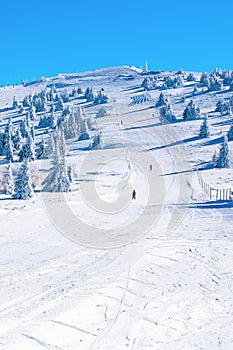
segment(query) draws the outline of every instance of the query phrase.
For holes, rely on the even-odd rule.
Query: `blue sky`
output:
[[[196,71],[210,71],[217,67],[224,69],[233,69],[233,39],[232,18],[233,4],[232,0],[213,1],[197,0],[192,1],[176,0],[159,1],[155,0],[142,1],[120,0],[115,1],[107,0],[93,1],[68,0],[8,1],[1,2],[1,15],[0,28],[1,32],[0,71],[0,85],[5,84],[19,83],[23,79],[33,80],[44,76],[48,77],[63,73],[75,72],[117,65],[134,65],[140,67],[147,59],[150,69],[157,70],[176,70],[180,68]]]

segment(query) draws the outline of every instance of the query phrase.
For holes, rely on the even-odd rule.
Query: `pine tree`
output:
[[[97,104],[103,104],[108,103],[109,99],[107,95],[102,92],[104,91],[100,90],[97,95],[94,99],[94,102],[92,103]]]
[[[90,88],[91,87],[87,87],[85,92],[84,97],[86,98],[87,102],[91,102],[94,101],[94,91],[92,87]]]
[[[55,106],[56,110],[57,111],[62,111],[64,108],[63,101],[60,95],[57,94],[58,98],[57,96],[56,108]]]
[[[203,122],[200,128],[199,135],[200,138],[207,138],[209,135],[208,119],[207,117],[206,117],[205,117]]]
[[[227,134],[228,140],[229,141],[233,141],[233,124],[232,124]]]
[[[86,140],[90,139],[90,137],[88,133],[88,129],[87,124],[85,118],[81,117],[79,119],[79,136],[78,140],[80,141],[81,140]]]
[[[8,122],[5,128],[4,135],[4,149],[5,159],[10,162],[13,162],[13,149],[12,138],[13,132],[12,121],[10,117],[8,121]]]
[[[188,77],[187,75],[187,80],[188,82],[195,81],[196,80],[193,74],[192,73],[189,73]]]
[[[39,142],[38,147],[36,151],[36,158],[39,159],[45,159],[47,158],[46,151],[46,146],[45,141],[43,136],[42,139],[40,143]]]
[[[14,179],[13,179],[11,163],[9,163],[7,167],[7,169],[4,175],[3,184],[3,189],[5,194],[7,194],[12,195],[14,192]]]
[[[18,109],[18,103],[15,97],[14,97],[12,105],[12,109]]]
[[[66,151],[66,143],[65,138],[63,125],[61,123],[61,125],[57,131],[57,136],[59,140],[59,153],[61,157],[65,157]]]
[[[36,116],[36,109],[32,104],[29,109],[29,117],[31,120],[35,120]]]
[[[50,172],[47,177],[43,180],[42,184],[43,188],[43,191],[50,192],[58,192],[57,190],[59,182],[59,169],[60,161],[59,146],[58,139],[53,135],[51,135],[51,139],[53,140],[54,150],[53,148],[52,161],[52,166],[50,170]]]
[[[71,166],[70,164],[67,168],[67,172],[68,178],[70,183],[73,183],[73,178],[74,172],[72,164]]]
[[[155,105],[157,107],[159,107],[169,103],[169,100],[167,96],[162,92],[161,92],[159,96],[158,100]]]
[[[9,162],[13,162],[13,146],[12,141],[11,134],[9,134],[7,140],[6,139],[5,150],[5,159]]]
[[[69,192],[70,190],[70,183],[69,178],[67,174],[67,171],[66,160],[65,156],[62,156],[60,165],[59,170],[59,172],[57,192]]]
[[[20,124],[19,128],[20,126],[20,131],[23,138],[26,138],[28,134],[28,128],[25,117],[24,120],[23,118],[20,122]]]
[[[159,112],[160,114],[160,116],[159,117],[162,124],[172,123],[176,121],[176,118],[172,110],[171,104],[167,103],[165,105],[161,107]]]
[[[22,106],[24,105],[19,105],[18,109],[18,113],[21,114],[23,114],[25,111],[24,107]]]
[[[200,110],[199,107],[196,107],[193,101],[194,100],[191,100],[185,109],[183,113],[183,119],[186,120],[193,120],[199,118],[200,114]]]
[[[95,134],[94,138],[90,146],[93,149],[102,149],[103,147],[103,141],[102,134],[101,132],[96,134]]]
[[[222,146],[221,144],[219,154],[218,156],[215,163],[215,167],[218,168],[228,168],[230,167],[229,152],[229,148],[228,143],[227,136],[224,136],[223,139]]]
[[[26,142],[22,147],[22,148],[19,153],[19,161],[21,162],[25,160],[26,159],[30,161],[36,160],[35,159],[35,147],[34,142],[30,134],[28,134],[26,141]]]
[[[47,143],[45,149],[45,158],[51,158],[51,157],[53,154],[55,150],[54,136],[52,132],[50,132],[49,135]]]
[[[49,174],[44,180],[42,183],[43,187],[43,191],[50,192],[68,192],[70,189],[70,182],[68,177],[67,172],[66,160],[65,155],[60,155],[59,144],[59,140],[56,138],[54,139],[55,149],[53,154],[52,167]]]
[[[21,166],[16,179],[14,187],[14,191],[13,198],[15,199],[19,199],[26,200],[32,197],[34,192],[33,190],[30,172],[29,165],[28,161],[26,160]]]

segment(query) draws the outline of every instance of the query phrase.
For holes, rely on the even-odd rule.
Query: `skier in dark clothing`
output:
[[[132,199],[136,199],[136,192],[137,191],[133,190],[132,195]]]

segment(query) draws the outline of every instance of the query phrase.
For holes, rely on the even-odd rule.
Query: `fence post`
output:
[[[216,202],[218,200],[218,196],[219,190],[217,188],[216,193]]]

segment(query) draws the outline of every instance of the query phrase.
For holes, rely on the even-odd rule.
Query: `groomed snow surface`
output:
[[[40,186],[32,199],[27,201],[13,200],[4,194],[0,194],[0,350],[104,350],[143,349],[174,350],[214,349],[233,350],[233,283],[232,254],[233,250],[232,229],[233,216],[232,201],[215,201],[203,193],[194,170],[198,167],[205,181],[216,187],[232,187],[232,169],[217,170],[208,165],[220,142],[220,137],[230,126],[230,117],[223,122],[220,115],[212,113],[209,118],[211,135],[208,140],[198,139],[198,130],[203,120],[182,121],[169,125],[161,125],[155,103],[161,91],[150,91],[153,100],[134,106],[128,106],[132,95],[142,92],[140,85],[143,79],[138,69],[119,67],[71,75],[62,75],[34,85],[1,88],[1,124],[3,129],[11,112],[3,111],[6,103],[11,104],[14,95],[18,101],[28,94],[43,90],[46,85],[55,82],[63,88],[64,82],[69,82],[68,90],[76,86],[94,86],[97,90],[103,87],[110,97],[107,116],[96,119],[96,130],[103,132],[104,149],[90,151],[87,141],[70,140],[67,163],[74,166],[78,174],[71,192],[56,198],[57,213],[52,199],[40,192]],[[180,116],[191,97],[203,112],[214,112],[215,104],[219,97],[212,93],[194,96],[190,95],[194,85],[188,83],[185,87],[166,91],[172,102],[175,113]],[[86,113],[95,114],[98,108],[84,104]],[[43,162],[37,161],[31,163],[31,169],[43,169]],[[137,193],[136,200],[131,200],[131,192],[134,187]],[[36,138],[40,141],[40,129],[36,129]],[[13,114],[13,125],[18,122],[17,116]],[[182,96],[186,96],[186,102],[179,102]],[[80,104],[76,99],[71,105]],[[2,171],[6,165],[1,164]]]

